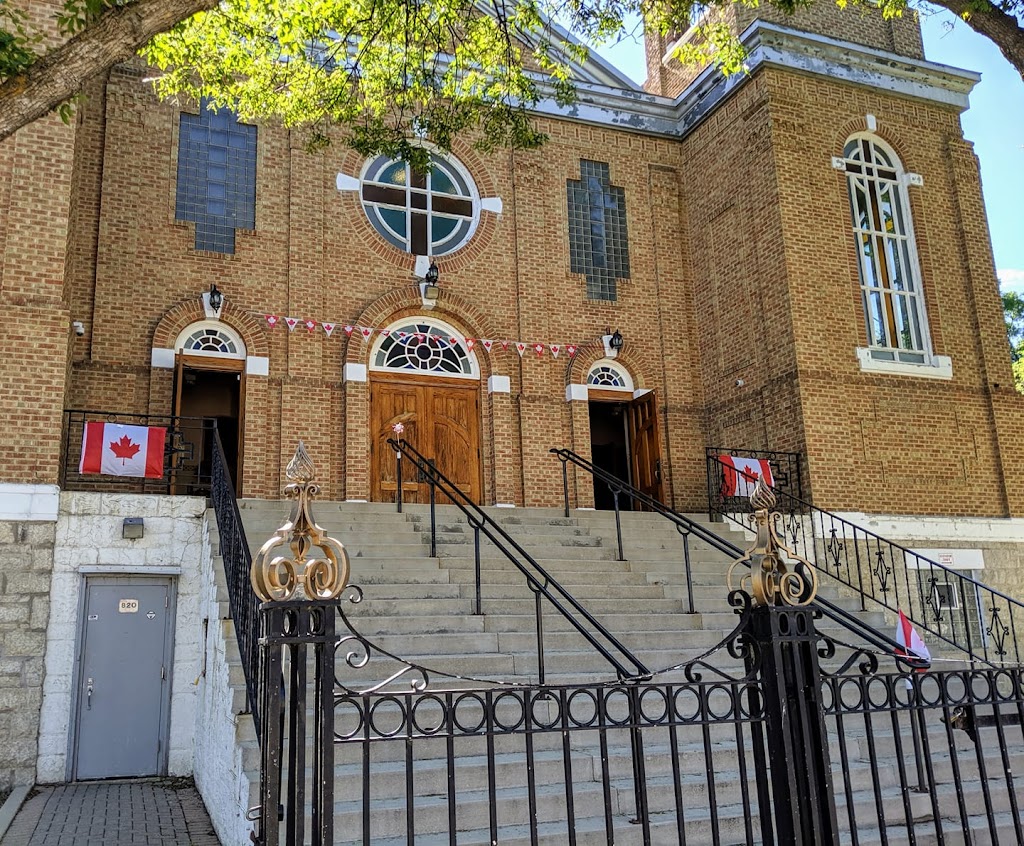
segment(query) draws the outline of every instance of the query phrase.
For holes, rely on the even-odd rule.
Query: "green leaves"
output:
[[[1002,294],[1002,300],[1009,344],[1015,385],[1018,392],[1024,393],[1024,295],[1015,291],[1007,291]]]
[[[539,29],[543,22],[534,3],[497,3],[485,14],[470,0],[227,0],[216,11],[199,15],[154,40],[143,53],[161,72],[155,84],[160,96],[191,100],[206,98],[220,107],[232,107],[244,120],[277,119],[290,128],[304,128],[309,146],[322,146],[330,136],[329,126],[343,126],[346,142],[365,155],[385,153],[415,159],[424,155],[414,139],[422,136],[447,149],[458,135],[471,135],[484,150],[500,145],[534,147],[543,139],[531,126],[529,111],[550,88],[561,100],[571,96],[568,49]],[[542,73],[527,72],[530,63]]]

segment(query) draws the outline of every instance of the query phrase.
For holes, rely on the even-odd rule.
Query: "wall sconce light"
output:
[[[122,539],[142,539],[144,536],[144,521],[142,517],[127,517],[123,519],[122,532]]]
[[[209,304],[211,309],[215,312],[219,312],[223,304],[223,294],[220,292],[215,284],[211,284],[209,295]]]
[[[624,338],[617,329],[613,334],[605,334],[602,338],[604,348],[605,356],[612,359],[616,358],[619,352],[622,348],[624,344]]]
[[[420,285],[421,295],[423,302],[424,308],[431,308],[435,305],[440,293],[440,287],[438,283],[439,277],[438,267],[435,263],[431,263]]]

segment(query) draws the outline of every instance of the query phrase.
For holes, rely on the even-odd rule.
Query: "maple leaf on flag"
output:
[[[122,465],[124,465],[127,459],[133,458],[141,450],[141,444],[134,444],[127,435],[123,435],[120,439],[109,444],[111,450],[116,457],[122,458]]]

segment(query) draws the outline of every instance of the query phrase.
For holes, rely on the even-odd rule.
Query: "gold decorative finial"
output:
[[[803,606],[813,602],[817,592],[817,576],[814,568],[808,561],[791,550],[780,541],[775,524],[782,516],[777,512],[771,512],[778,500],[771,489],[759,478],[750,497],[756,528],[756,538],[752,546],[730,566],[727,577],[728,589],[733,590],[733,573],[740,565],[749,564],[750,572],[743,574],[738,587],[745,588],[748,582],[755,605],[776,605]],[[801,567],[800,572],[788,570],[786,561],[795,559]],[[785,553],[785,559],[779,552]]]
[[[315,478],[315,472],[313,462],[306,449],[303,442],[299,440],[294,455],[286,467],[285,474],[288,479],[296,483],[309,483]]]
[[[285,487],[285,496],[295,499],[291,517],[261,548],[251,564],[250,579],[254,590],[263,601],[276,601],[292,599],[301,585],[305,599],[328,600],[337,598],[347,585],[349,576],[349,557],[342,543],[328,536],[316,523],[311,510],[311,503],[321,489],[314,482],[314,465],[301,440],[294,455],[286,468],[286,477],[293,482]],[[293,555],[270,558],[271,551],[287,543]],[[324,556],[305,560],[312,548],[319,548]]]

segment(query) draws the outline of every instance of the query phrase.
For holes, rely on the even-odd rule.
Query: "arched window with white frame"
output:
[[[174,350],[189,355],[236,359],[245,359],[247,354],[246,347],[240,335],[233,329],[220,321],[207,320],[191,324],[180,333],[174,345]]]
[[[462,334],[449,325],[435,318],[413,317],[396,321],[379,334],[370,354],[370,370],[375,371],[392,371],[471,379],[480,379],[479,367],[475,354],[469,350]]]
[[[611,359],[601,359],[593,364],[588,372],[586,383],[589,387],[605,390],[620,390],[631,395],[634,390],[634,384],[629,372]]]
[[[863,133],[851,137],[845,145],[843,158],[847,180],[853,232],[857,248],[859,278],[866,324],[867,358],[877,362],[923,365],[933,364],[919,267],[906,187],[907,176],[896,154],[874,135]]]

